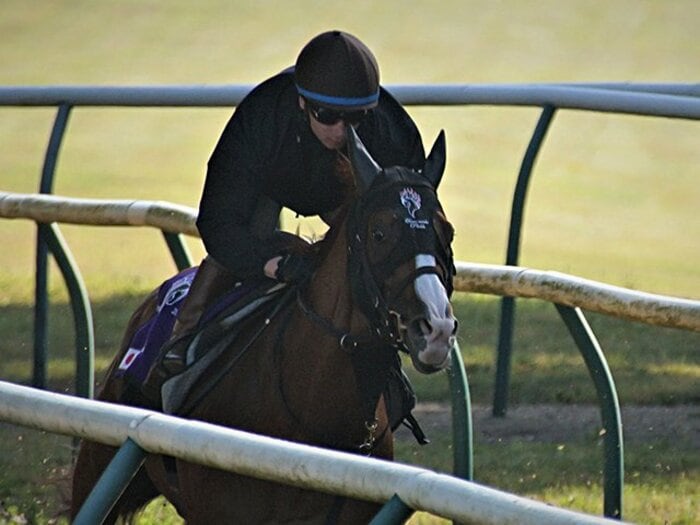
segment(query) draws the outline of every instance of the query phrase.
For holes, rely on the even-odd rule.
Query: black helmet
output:
[[[379,96],[379,69],[374,55],[359,39],[347,33],[335,30],[323,33],[313,38],[302,50],[297,59],[295,70],[295,78],[298,91],[304,98],[316,104],[333,109],[346,110],[360,110],[373,108],[377,105]]]

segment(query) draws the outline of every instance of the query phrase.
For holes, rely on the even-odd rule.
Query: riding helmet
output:
[[[379,71],[376,59],[370,50],[356,37],[345,32],[334,30],[317,35],[302,49],[297,59],[295,70],[295,80],[299,94],[311,102],[328,108],[349,111],[370,109],[377,105],[379,97]]]

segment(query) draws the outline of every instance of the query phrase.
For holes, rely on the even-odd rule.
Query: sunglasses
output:
[[[349,125],[357,125],[367,116],[370,110],[345,111],[341,111],[313,105],[307,102],[307,108],[315,120],[324,125],[333,125],[342,120]]]

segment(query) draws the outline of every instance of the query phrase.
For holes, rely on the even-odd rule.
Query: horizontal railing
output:
[[[132,443],[146,452],[171,456],[210,467],[304,488],[383,504],[397,497],[411,509],[425,511],[460,523],[485,524],[605,524],[610,520],[558,508],[421,468],[308,446],[145,410],[43,391],[0,381],[0,420],[37,429],[95,441],[117,447]]]
[[[611,285],[558,272],[537,270],[520,267],[457,261],[454,285],[457,291],[526,298],[536,298],[567,306],[578,307],[595,312],[653,325],[685,329],[700,332],[700,301],[644,292]],[[115,226],[150,226],[169,233],[183,233],[195,237],[199,235],[195,224],[197,212],[194,208],[162,201],[71,198],[53,195],[0,192],[0,217],[8,219],[21,218],[43,223],[55,222],[88,225]]]
[[[600,83],[596,84],[554,84],[412,85],[388,85],[387,89],[403,104],[436,106],[455,105],[497,105],[543,107],[549,105],[559,108],[695,119],[700,119],[700,84],[645,84],[641,85],[627,84]],[[215,86],[8,86],[0,87],[0,106],[139,106],[162,107],[235,107],[251,89],[253,85],[221,85]]]

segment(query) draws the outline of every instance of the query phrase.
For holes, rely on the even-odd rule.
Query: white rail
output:
[[[91,440],[119,447],[129,438],[147,452],[170,455],[189,461],[254,477],[344,496],[384,503],[396,494],[410,507],[467,524],[591,524],[614,523],[610,520],[558,508],[421,468],[307,446],[144,410],[43,391],[0,381],[0,420],[28,427]]]
[[[0,217],[30,219],[42,223],[54,222],[91,225],[122,226],[152,226],[167,232],[188,234],[194,236],[198,236],[196,225],[196,212],[193,208],[161,201],[129,200],[113,200],[74,198],[43,194],[28,194],[0,192]]]
[[[700,332],[700,301],[647,293],[610,285],[557,272],[535,270],[519,267],[461,262],[456,262],[457,274],[454,287],[458,291],[543,299],[557,303],[654,325],[679,328]],[[24,194],[0,192],[0,217],[31,219],[40,222],[58,222],[97,225],[135,225],[156,227],[169,232],[179,232],[194,236],[198,235],[195,224],[196,209],[159,201],[82,199],[39,194]]]
[[[673,297],[637,291],[581,278],[554,271],[542,271],[521,267],[461,262],[457,261],[456,266],[455,290],[466,291],[498,295],[541,299],[567,306],[574,307],[654,325],[679,328],[700,332],[700,301]]]
[[[404,105],[498,105],[540,107],[547,104],[563,109],[574,109],[695,119],[700,119],[700,84],[636,84],[595,83],[591,84],[470,84],[420,85],[386,85],[387,89]],[[177,86],[0,86],[0,106],[55,106],[63,104],[74,106],[228,107],[236,106],[254,86],[237,84],[238,85]]]

